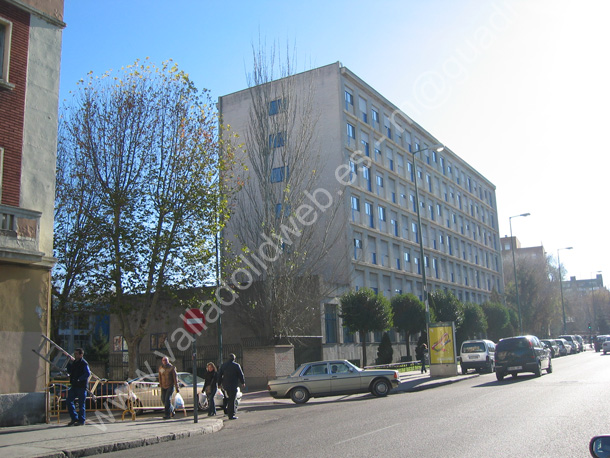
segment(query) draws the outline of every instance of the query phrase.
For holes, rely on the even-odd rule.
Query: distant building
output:
[[[567,291],[574,291],[585,292],[590,293],[597,290],[603,289],[604,287],[602,274],[597,274],[595,278],[589,279],[585,279],[577,280],[575,276],[571,276],[569,281],[563,281],[563,288]]]
[[[60,63],[62,39],[64,0],[0,0],[0,317],[0,346],[2,350],[0,378],[0,394],[42,392],[48,380],[49,366],[31,350],[39,348],[42,334],[49,334],[50,324],[51,270],[55,261],[53,257],[53,233]]]
[[[426,269],[428,291],[450,290],[460,301],[482,303],[490,299],[493,291],[503,294],[504,289],[498,227],[495,185],[459,156],[447,148],[440,152],[431,147],[441,143],[395,105],[339,62],[270,83],[267,118],[261,120],[269,140],[268,148],[276,161],[269,165],[269,180],[277,186],[286,186],[294,172],[283,159],[290,155],[286,133],[272,131],[285,103],[280,97],[282,84],[293,86],[302,94],[312,87],[316,119],[314,148],[323,152],[326,165],[315,172],[320,174],[319,187],[341,201],[337,225],[343,233],[343,240],[327,254],[327,266],[341,265],[334,273],[333,283],[341,284],[336,293],[368,287],[390,298],[399,293],[411,293],[423,298],[422,270]],[[337,297],[327,297],[320,304],[319,328],[312,332],[322,336],[322,357],[360,358],[359,338],[346,331],[339,316]],[[219,102],[223,123],[242,136],[247,132],[253,103],[250,89],[220,97]],[[368,360],[372,361],[382,333],[371,333],[367,341],[372,343]],[[396,345],[398,336],[391,330],[395,359],[404,355],[404,340]],[[422,226],[419,234],[416,213],[415,180],[418,184]],[[229,239],[240,232],[231,218],[224,234]],[[349,170],[351,183],[339,182],[336,171]],[[424,244],[424,260],[420,256],[419,242],[421,236]],[[282,202],[275,202],[277,211],[282,212]],[[297,166],[311,171],[306,162]],[[322,281],[328,281],[327,273],[321,272]],[[244,178],[255,181],[255,173]],[[250,246],[255,253],[258,247]]]
[[[526,257],[530,259],[546,259],[546,253],[543,246],[525,247],[521,247],[521,244],[517,237],[504,236],[500,240],[502,255],[503,260],[508,258],[512,261],[512,248],[515,248],[515,257]]]

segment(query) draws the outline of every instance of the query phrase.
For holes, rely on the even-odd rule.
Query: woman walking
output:
[[[216,415],[215,397],[217,390],[218,385],[217,376],[217,370],[215,365],[212,361],[206,364],[206,371],[204,377],[204,386],[202,391],[205,392],[208,402],[208,416]]]

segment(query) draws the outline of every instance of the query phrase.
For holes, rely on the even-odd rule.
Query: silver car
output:
[[[275,398],[291,398],[294,403],[301,404],[307,402],[310,397],[318,397],[347,394],[371,392],[374,396],[386,396],[392,388],[398,386],[399,382],[398,372],[393,370],[364,370],[345,360],[332,360],[306,363],[297,368],[291,375],[270,381],[268,387],[271,396]]]

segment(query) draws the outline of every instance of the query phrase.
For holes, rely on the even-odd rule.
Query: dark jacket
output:
[[[244,375],[242,369],[240,365],[234,361],[226,361],[221,367],[219,371],[218,378],[219,381],[222,385],[225,390],[236,390],[241,382],[242,386],[245,384],[245,380]]]
[[[68,373],[70,376],[70,383],[73,388],[86,388],[87,386],[88,380],[91,374],[87,361],[83,358],[79,359],[81,360],[76,360],[69,362],[66,368]]]
[[[211,388],[211,393],[214,394],[216,393],[218,386],[218,372],[216,371],[211,372],[206,370],[203,379],[204,377],[204,384],[203,391],[204,393],[206,389],[209,385]]]

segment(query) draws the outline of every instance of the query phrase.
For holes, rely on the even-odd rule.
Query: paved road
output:
[[[281,457],[291,456],[318,457],[463,457],[587,457],[589,437],[598,434],[610,434],[610,355],[589,352],[553,360],[554,372],[539,378],[525,374],[498,383],[492,373],[435,389],[414,393],[395,394],[379,399],[366,395],[313,400],[300,407],[288,402],[257,406],[242,410],[237,421],[225,422],[225,427],[215,434],[113,454],[118,457],[166,457],[173,454],[182,457],[198,456]]]

